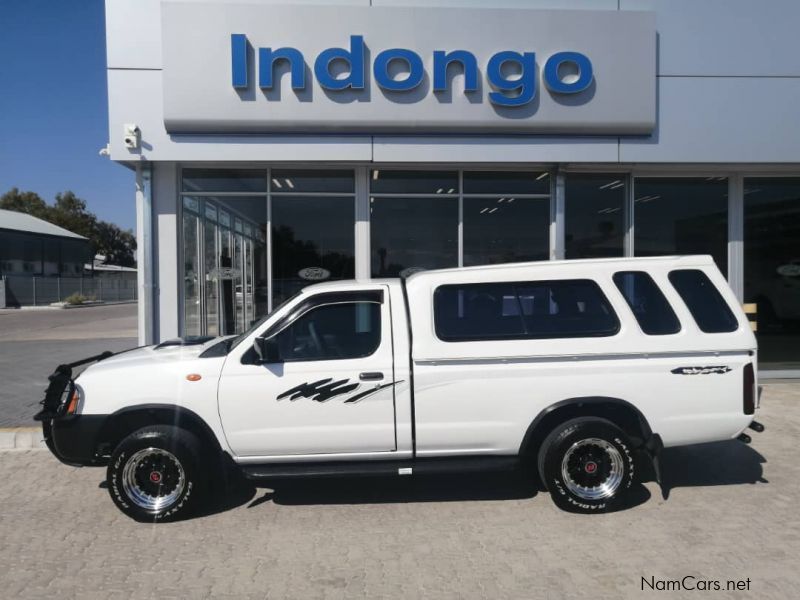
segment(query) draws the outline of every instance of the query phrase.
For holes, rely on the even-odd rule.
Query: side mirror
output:
[[[260,363],[276,363],[281,362],[280,351],[279,345],[276,337],[265,338],[261,337],[257,337],[254,342],[253,346]]]

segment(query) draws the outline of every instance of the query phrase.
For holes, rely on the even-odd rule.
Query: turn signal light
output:
[[[77,389],[75,389],[72,394],[67,407],[66,414],[71,415],[76,413],[78,407],[79,401],[79,394]]]
[[[202,378],[200,374],[192,373],[194,374],[188,374],[186,377],[187,380],[192,382],[201,380]]]

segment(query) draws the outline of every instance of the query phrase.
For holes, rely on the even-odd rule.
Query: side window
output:
[[[614,335],[619,329],[619,322],[613,310],[597,284],[589,280],[560,280],[550,281],[449,285],[439,286],[434,295],[435,332],[442,341],[463,341],[592,337]]]
[[[366,357],[374,353],[380,345],[381,337],[381,321],[380,304],[372,302],[352,302],[319,306],[304,314],[276,336],[282,361],[305,361],[350,359]]]
[[[706,274],[699,270],[686,269],[670,271],[669,279],[673,286],[681,297],[701,330],[707,333],[718,333],[735,331],[738,327],[738,322],[727,304]]]
[[[615,272],[613,279],[615,284],[622,294],[630,307],[640,327],[645,334],[652,335],[664,335],[678,333],[681,328],[680,323],[671,306],[649,274],[640,271]]]

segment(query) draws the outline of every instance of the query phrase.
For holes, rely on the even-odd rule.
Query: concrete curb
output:
[[[47,448],[42,435],[42,431],[40,427],[18,427],[16,428],[0,428],[0,452],[18,450],[45,449]]]

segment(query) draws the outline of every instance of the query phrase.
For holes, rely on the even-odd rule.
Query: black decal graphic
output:
[[[361,392],[349,398],[344,401],[346,403],[353,403],[358,401],[364,398],[388,387],[393,386],[402,382],[403,380],[385,384],[375,388]]]
[[[304,397],[319,402],[324,402],[338,395],[352,391],[359,387],[360,383],[348,384],[349,379],[343,379],[332,382],[332,378],[328,378],[311,383],[305,383],[284,392],[277,397],[278,401],[288,396],[291,401]]]
[[[671,370],[671,373],[682,375],[695,375],[718,374],[724,374],[733,370],[728,366],[705,366],[701,367],[681,367]]]
[[[349,384],[349,379],[343,379],[332,382],[332,378],[328,378],[311,383],[304,383],[288,390],[280,394],[277,398],[277,401],[288,397],[291,402],[300,398],[307,398],[319,402],[324,402],[336,396],[356,390],[361,385],[358,383]],[[386,388],[402,383],[403,380],[400,380],[362,391],[344,400],[344,403],[355,403]]]

